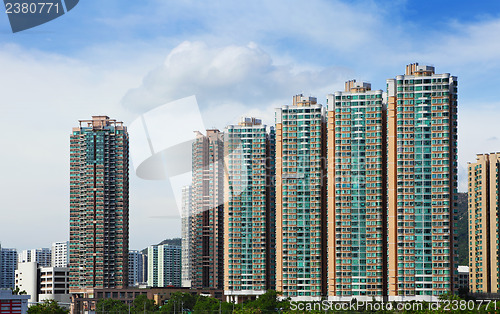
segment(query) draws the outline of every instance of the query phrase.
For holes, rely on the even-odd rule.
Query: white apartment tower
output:
[[[182,247],[180,246],[164,244],[166,245],[154,245],[148,247],[148,278],[147,285],[153,287],[165,287],[169,286],[180,287],[181,283],[181,253]]]
[[[64,241],[66,242],[58,242],[52,243],[51,254],[52,252],[52,266],[55,267],[66,267],[68,266],[69,258],[68,241]]]
[[[25,263],[34,262],[38,263],[39,266],[46,267],[50,267],[52,262],[52,258],[51,257],[52,253],[50,248],[36,248],[38,249],[24,250],[19,253],[18,262],[21,263]]]

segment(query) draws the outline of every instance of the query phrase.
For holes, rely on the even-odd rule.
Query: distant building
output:
[[[12,313],[21,314],[26,314],[28,309],[28,300],[30,296],[26,295],[13,295],[11,289],[0,289],[0,314],[14,314]],[[16,258],[17,260],[17,253]]]
[[[51,266],[56,267],[68,267],[69,259],[69,251],[68,244],[69,246],[69,241],[64,241],[66,242],[58,242],[52,243],[51,254],[52,261]]]
[[[458,286],[459,290],[460,288],[469,290],[469,266],[458,266]]]
[[[147,285],[153,287],[165,287],[170,286],[181,287],[181,254],[182,248],[181,246],[167,245],[154,245],[148,247],[148,278]]]
[[[28,301],[30,304],[38,302],[37,298],[39,279],[37,262],[18,262],[18,268],[15,272],[15,287],[19,288],[20,291],[24,291],[31,297]]]
[[[138,250],[129,250],[129,287],[137,286],[141,284],[145,284],[147,281],[147,255]]]
[[[24,263],[31,262],[31,250],[24,250],[18,253],[18,259],[17,257],[18,263]]]
[[[52,252],[50,248],[36,248],[38,249],[24,250],[19,253],[18,261],[19,263],[23,263],[36,262],[40,266],[46,267],[50,267],[52,263]]]
[[[192,232],[191,227],[192,222],[191,215],[191,195],[192,191],[191,186],[184,186],[182,189],[182,213],[181,217],[182,221],[182,226],[181,231],[182,237],[182,287],[191,287],[191,269],[192,265],[191,254],[192,249],[191,242],[192,241],[191,232]]]
[[[62,306],[69,308],[70,301],[69,286],[69,267],[40,267],[39,270],[39,279],[38,302],[42,302],[45,300],[49,300],[51,299],[56,301]]]
[[[8,248],[2,248],[0,244],[0,288],[14,288],[15,284],[15,271],[17,267],[17,261],[18,255],[16,249]]]
[[[21,291],[25,291],[30,296],[29,303],[33,304],[39,302],[50,299],[59,302],[63,306],[69,308],[70,297],[69,292],[69,268],[65,267],[39,267],[36,262],[23,262],[18,264],[18,268],[16,271],[16,286]]]
[[[498,266],[500,262],[498,243],[500,235],[500,231],[498,219],[499,211],[500,187],[500,153],[493,153],[489,154],[479,154],[475,163],[469,163],[468,168],[468,192],[469,224],[469,247],[470,293],[500,293],[500,276]]]

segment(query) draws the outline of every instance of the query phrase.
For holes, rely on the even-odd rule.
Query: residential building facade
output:
[[[69,280],[69,267],[39,267],[39,279],[38,302],[42,302],[45,300],[53,300],[57,301],[60,305],[66,308],[70,307]]]
[[[70,289],[72,293],[79,293],[88,288],[119,288],[128,286],[129,199],[129,177],[128,170],[129,162],[128,155],[129,139],[127,130],[123,123],[105,116],[93,116],[91,120],[80,120],[78,127],[73,128],[70,138],[70,244],[69,252],[70,258],[69,264],[70,270]]]
[[[128,263],[129,270],[129,287],[137,286],[141,284],[145,284],[147,281],[147,255],[138,250],[129,250],[129,265]]]
[[[163,245],[154,245],[148,247],[148,276],[147,285],[153,287],[165,287],[169,286],[180,287],[181,283],[182,259],[181,261],[182,246],[170,245],[167,244]]]
[[[58,242],[52,243],[51,250],[52,265],[50,266],[57,267],[68,267],[69,259],[69,249],[68,247],[69,241],[64,241],[66,242]]]
[[[469,266],[458,266],[458,288],[461,289],[462,289],[468,292],[469,290]]]
[[[387,80],[388,96],[388,122],[387,126],[388,154],[387,164],[388,168],[388,294],[390,299],[421,300],[439,296],[455,289],[456,255],[456,246],[453,229],[454,205],[458,186],[457,177],[457,78],[448,73],[436,74],[433,66],[421,66],[416,63],[406,66],[406,75],[399,75],[394,79]]]
[[[39,278],[38,267],[37,262],[20,262],[16,271],[15,272],[15,287],[21,291],[25,291],[30,297],[28,301],[30,303],[35,303],[38,301],[37,296],[38,292]]]
[[[17,250],[12,248],[2,248],[0,244],[0,288],[14,288],[15,284],[15,271],[17,267],[17,261],[18,257]]]
[[[23,250],[23,251],[19,253],[18,261],[19,263],[26,262],[36,262],[40,266],[48,267],[51,266],[52,262],[52,252],[50,248],[37,248],[39,249]]]
[[[227,175],[224,187],[224,228],[225,232],[224,241],[224,293],[228,301],[241,302],[246,299],[253,298],[275,287],[275,240],[275,177],[275,133],[273,127],[269,128],[256,118],[242,118],[239,124],[227,126],[224,133],[224,152]]]
[[[182,241],[182,287],[191,287],[191,269],[192,265],[191,256],[192,247],[191,244],[192,240],[191,233],[192,220],[191,217],[192,213],[191,204],[192,190],[191,185],[182,187],[182,206],[181,210],[182,212],[181,219],[182,227],[181,225]]]
[[[291,106],[283,106],[275,111],[276,127],[276,284],[276,290],[282,291],[284,296],[296,299],[310,299],[319,300],[326,295],[327,267],[326,244],[326,109],[313,97],[305,97],[301,95],[295,95]]]
[[[346,82],[344,92],[336,92],[327,96],[328,112],[328,295],[330,300],[341,300],[345,298],[353,298],[370,301],[374,298],[380,300],[386,295],[386,270],[384,266],[386,259],[386,203],[385,156],[386,150],[385,135],[385,107],[382,90],[371,90],[371,84],[353,80]]]
[[[39,266],[37,262],[22,262],[18,264],[15,279],[17,288],[21,291],[25,291],[30,298],[29,298],[28,302],[32,304],[46,300],[54,300],[60,303],[63,307],[69,308],[70,297],[69,290],[69,268],[65,267],[47,267]]]
[[[223,225],[223,207],[224,197],[223,193],[224,171],[224,160],[223,133],[216,129],[206,130],[206,136],[198,132],[192,147],[192,228],[191,232],[192,238],[191,242],[192,252],[191,264],[192,288],[210,288],[223,289],[223,273],[224,261],[223,238],[224,234]]]
[[[499,191],[500,175],[500,153],[478,154],[476,162],[468,164],[468,196],[469,220],[469,276],[470,280],[469,291],[473,293],[498,293],[500,289],[500,276],[498,266],[500,262],[499,255],[498,244],[500,233],[498,222],[500,189]]]

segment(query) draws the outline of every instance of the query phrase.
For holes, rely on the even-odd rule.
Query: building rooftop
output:
[[[457,268],[459,273],[469,273],[469,266],[458,266],[458,268]]]

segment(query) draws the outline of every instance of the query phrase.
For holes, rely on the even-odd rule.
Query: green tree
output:
[[[97,314],[118,313],[128,313],[129,307],[128,305],[127,305],[123,302],[119,300],[109,299],[102,299],[100,300],[99,300],[96,306],[96,312]]]
[[[195,305],[193,309],[195,314],[200,313],[214,313],[219,311],[219,300],[214,298],[203,296],[199,296]]]
[[[11,288],[13,296],[14,295],[26,295],[27,293],[27,292],[23,290],[24,291],[20,291],[20,289],[21,288],[17,287],[14,289]]]
[[[148,299],[146,295],[138,295],[133,302],[133,309],[134,313],[142,313],[146,312],[147,313],[154,312],[158,310],[158,307],[153,300]]]
[[[193,310],[197,300],[197,297],[189,293],[183,292],[177,292],[172,294],[170,298],[161,308],[161,312],[172,313],[176,312],[181,312],[182,308],[186,311],[191,311]],[[174,309],[175,306],[175,311]]]
[[[69,310],[62,307],[54,300],[44,300],[44,302],[43,303],[39,303],[28,308],[27,314],[31,314],[65,314],[69,313]]]
[[[290,299],[288,298],[282,299],[281,297],[282,293],[274,290],[268,290],[267,292],[259,296],[256,300],[245,303],[243,306],[244,309],[255,309],[260,310],[261,313],[271,313],[279,311],[286,311],[290,309]]]

